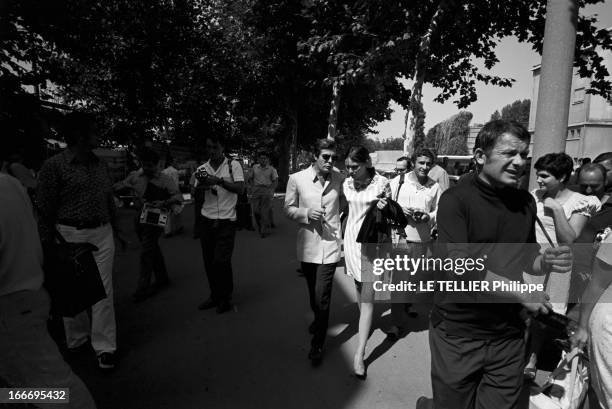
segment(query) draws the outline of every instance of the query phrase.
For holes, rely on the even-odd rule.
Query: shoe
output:
[[[227,301],[222,301],[217,305],[216,312],[217,314],[221,314],[230,311],[232,308],[231,304]]]
[[[115,368],[115,360],[114,353],[106,352],[104,352],[97,356],[98,361],[98,365],[100,369],[107,370]]]
[[[310,360],[313,365],[317,365],[321,363],[323,355],[322,348],[320,347],[313,346],[310,351],[308,355],[308,359]]]
[[[358,380],[365,380],[367,376],[367,374],[364,360],[363,359],[363,355],[356,354],[354,358],[354,373]]]
[[[314,334],[315,332],[316,327],[315,325],[315,321],[314,321],[309,325],[308,330],[308,331],[310,334]]]
[[[422,396],[417,399],[416,405],[416,409],[432,409],[434,408],[433,403],[433,399],[425,397],[426,396]]]
[[[402,330],[399,326],[393,325],[388,330],[384,332],[390,340],[397,340],[401,337]]]
[[[216,301],[211,298],[208,298],[208,299],[198,305],[198,309],[201,310],[205,310],[213,308],[217,306],[218,304]]]

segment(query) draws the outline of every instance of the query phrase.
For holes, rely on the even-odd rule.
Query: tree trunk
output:
[[[404,153],[411,154],[414,147],[415,130],[414,126],[416,122],[413,119],[415,115],[417,105],[421,104],[422,94],[422,88],[425,77],[425,70],[422,66],[422,62],[429,57],[431,38],[437,27],[443,14],[443,8],[445,1],[441,0],[436,11],[432,17],[427,31],[421,39],[420,45],[416,57],[410,105],[407,111],[405,119],[404,144]]]
[[[298,117],[298,112],[297,108],[293,108],[288,115],[284,116],[283,121],[286,125],[280,142],[280,152],[278,172],[279,176],[279,188],[284,190],[290,174],[297,170],[297,153],[296,155],[297,145]]]
[[[340,85],[338,81],[334,81],[332,89],[332,97],[330,110],[328,122],[328,132],[327,139],[335,140],[337,132],[337,127],[338,113],[340,102]]]

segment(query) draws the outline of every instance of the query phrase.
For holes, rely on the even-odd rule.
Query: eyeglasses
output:
[[[338,155],[322,154],[321,153],[321,158],[326,162],[330,160],[331,158],[332,162],[339,160],[338,159]]]
[[[359,169],[361,165],[346,165],[346,168],[349,170],[355,171]]]
[[[409,170],[406,168],[395,168],[394,171],[398,173],[403,172],[405,172]]]

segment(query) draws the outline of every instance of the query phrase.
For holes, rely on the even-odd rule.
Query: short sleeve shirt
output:
[[[205,191],[204,203],[201,212],[202,216],[210,219],[229,220],[236,221],[236,212],[237,194],[229,191],[220,186],[213,186],[212,188]],[[227,182],[244,182],[244,175],[241,165],[235,160],[230,161],[226,158],[216,170],[210,164],[210,160],[197,169],[204,168],[209,175],[213,175],[223,179]],[[230,165],[232,169],[231,175],[229,169]]]

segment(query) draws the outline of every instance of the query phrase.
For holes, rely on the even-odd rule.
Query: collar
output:
[[[211,160],[210,159],[203,165],[209,168],[212,172],[209,173],[214,173],[218,171],[228,162],[228,158],[226,156],[224,159],[216,170],[215,170],[211,164]]]
[[[319,181],[318,175],[315,169],[314,170],[314,165],[312,165],[309,167],[310,173],[311,171],[311,176],[310,181],[311,179],[313,183],[315,183]],[[324,180],[326,181],[331,180],[333,171],[333,169],[325,176]]]
[[[410,171],[407,175],[406,173],[405,179],[409,181],[416,186],[417,190],[422,190],[427,189],[432,187],[434,183],[436,183],[434,180],[427,176],[427,180],[423,186],[418,179],[418,178],[414,172],[415,171]]]
[[[80,162],[75,154],[70,148],[66,148],[63,152],[63,154],[68,163],[74,164]],[[100,159],[91,151],[90,150],[87,154],[87,158],[85,162],[81,162],[82,163],[95,163],[99,162]]]

